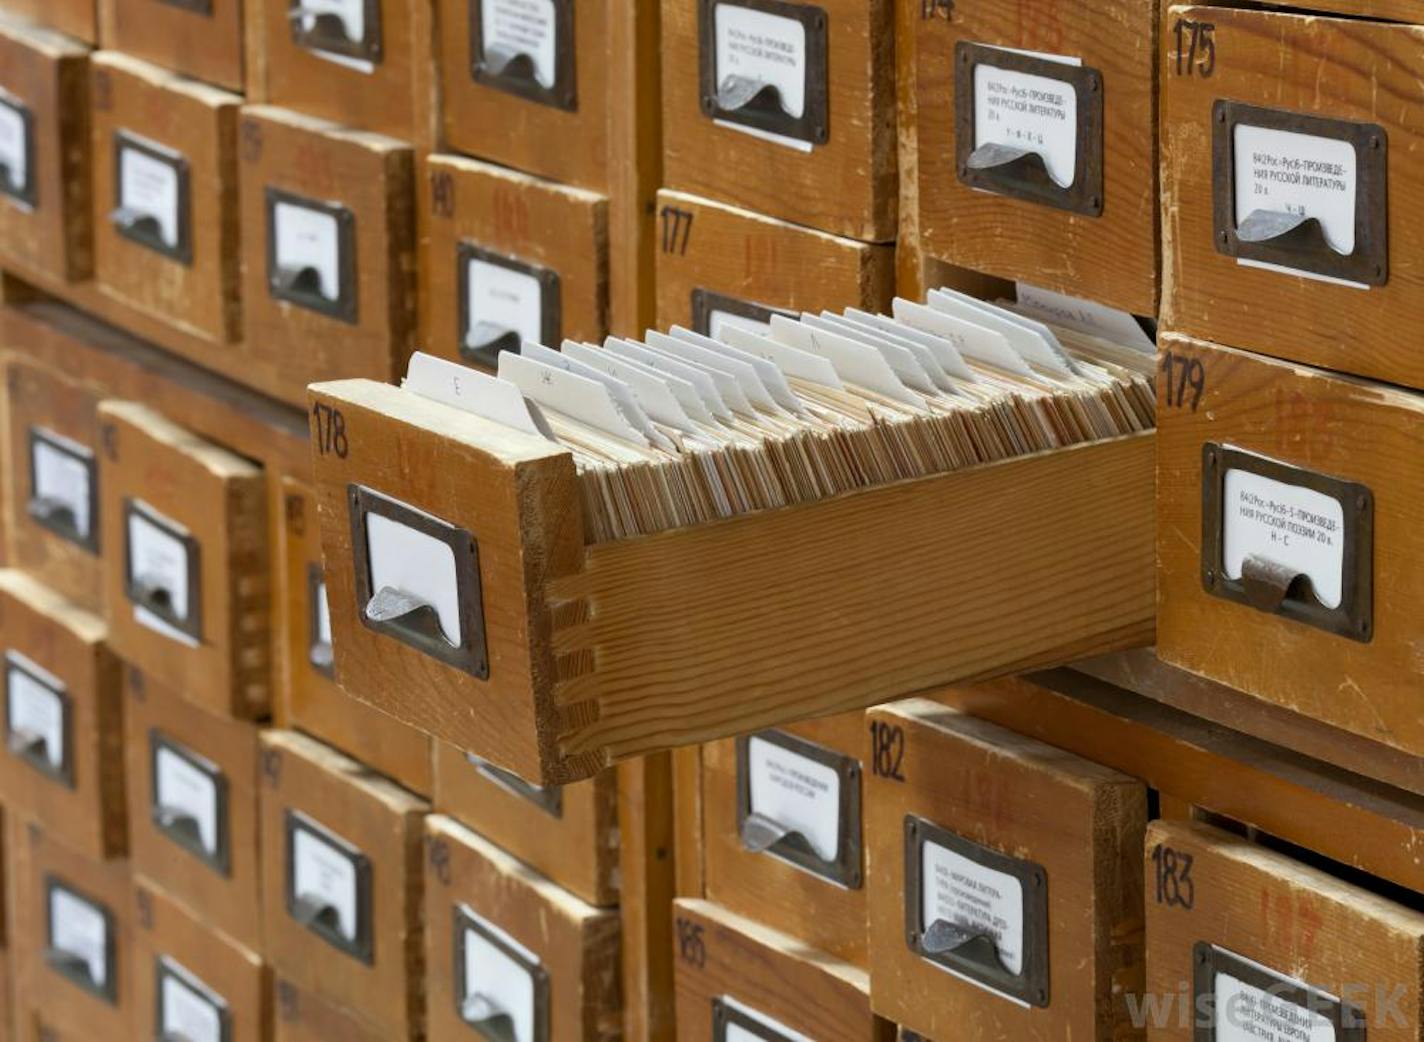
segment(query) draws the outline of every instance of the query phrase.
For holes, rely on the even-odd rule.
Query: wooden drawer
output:
[[[1389,100],[1408,93],[1423,64],[1424,27],[1267,10],[1175,5],[1166,11],[1162,155],[1168,297],[1163,306],[1164,326],[1193,335],[1305,363],[1424,388],[1424,359],[1399,332],[1424,321],[1424,274],[1406,260],[1424,250],[1424,229],[1411,217],[1424,190],[1424,174],[1411,159],[1421,134],[1409,110]],[[1189,48],[1210,29],[1211,50]]]
[[[1302,714],[1416,755],[1424,754],[1424,723],[1417,712],[1424,622],[1417,607],[1424,594],[1424,538],[1417,523],[1419,490],[1424,474],[1424,395],[1340,376],[1178,336],[1164,337],[1164,375],[1158,397],[1162,426],[1158,454],[1159,653],[1163,659]]]
[[[239,236],[235,131],[240,97],[113,51],[100,51],[91,58],[95,278],[104,293],[216,347],[240,338],[240,304],[238,296]]]
[[[101,535],[97,401],[89,389],[48,367],[12,355],[6,365],[10,457],[7,482],[9,486],[8,533],[9,562],[89,611],[102,612]]]
[[[275,986],[276,1020],[273,1037],[275,1042],[325,1042],[337,1038],[344,1042],[387,1042],[388,1037],[353,1013],[328,1001],[315,992],[302,988],[287,978],[277,976]]]
[[[265,953],[277,972],[372,1024],[385,1039],[418,1039],[422,1017],[421,831],[428,804],[334,750],[294,732],[270,730],[262,733],[261,834]]]
[[[114,645],[122,657],[168,687],[217,713],[252,719],[266,715],[269,702],[269,604],[265,490],[261,468],[182,429],[143,405],[107,400],[98,407],[105,456],[102,488],[106,583],[105,594]]]
[[[86,1042],[98,1038],[129,1038],[133,1014],[132,908],[133,900],[129,867],[122,861],[96,862],[64,845],[41,824],[11,815],[8,839],[13,937],[11,952],[15,986],[17,1034],[27,1042]]]
[[[916,156],[911,198],[917,198],[920,244],[927,255],[952,264],[1094,300],[1138,314],[1156,317],[1158,293],[1156,91],[1158,0],[1111,0],[1094,4],[1057,0],[1030,5],[960,0],[952,8],[928,5],[929,16],[914,23]]]
[[[563,338],[600,341],[607,331],[607,203],[602,196],[488,164],[451,155],[431,155],[424,164],[425,176],[419,202],[421,347],[424,351],[491,367],[498,352],[525,339],[556,348]]]
[[[11,812],[47,823],[58,838],[78,852],[97,860],[124,855],[126,843],[123,750],[123,725],[120,665],[112,650],[103,620],[77,607],[23,573],[0,569],[0,629],[5,677],[5,752],[0,758],[0,789]]]
[[[212,713],[185,700],[133,667],[126,674],[125,716],[128,807],[130,826],[130,860],[136,872],[190,908],[201,911],[205,923],[250,950],[262,950],[258,821],[258,726]]]
[[[97,0],[103,45],[239,94],[244,90],[243,45],[243,0],[185,0],[155,5],[144,0]]]
[[[90,45],[97,45],[99,37],[98,18],[96,0],[60,0],[54,3],[47,3],[42,0],[8,0],[5,10],[13,16],[62,33],[78,42]]]
[[[660,248],[657,258],[657,328],[680,325],[705,333],[716,330],[728,316],[767,321],[775,310],[793,313],[851,306],[887,314],[894,294],[894,248],[862,243],[679,192],[665,190],[658,193]]]
[[[187,906],[141,875],[134,878],[134,938],[132,963],[134,975],[134,1039],[188,1038],[193,1040],[216,1039],[220,1042],[267,1042],[271,1038],[272,995],[269,969],[259,953],[210,927],[211,906]]]
[[[895,1036],[894,1025],[872,1014],[866,972],[809,947],[803,941],[723,909],[713,902],[682,898],[674,903],[677,1036],[686,1042],[709,1042],[737,1038],[756,1038],[779,1042],[810,1038],[833,1042],[890,1042]]]
[[[604,771],[590,780],[540,789],[513,774],[441,741],[434,744],[434,809],[461,822],[584,901],[600,907],[619,904],[619,836],[617,820],[617,781],[614,771]]]
[[[89,100],[88,48],[57,32],[7,18],[0,18],[0,119],[5,123],[4,173],[0,175],[0,254],[62,281],[86,279],[93,268],[88,119]]]
[[[1133,1037],[1127,996],[1140,992],[1142,978],[1140,853],[1147,813],[1147,789],[1126,775],[923,699],[872,710],[869,714],[872,768],[867,774],[866,813],[871,994],[875,1011],[928,1037],[987,1041]]]
[[[350,693],[413,725],[543,785],[588,777],[611,762],[660,749],[846,710],[953,680],[1045,665],[1150,640],[1153,617],[1151,435],[1136,436],[1035,455],[696,526],[585,545],[578,479],[569,450],[409,392],[361,380],[316,386],[313,406],[331,420],[316,431],[315,463],[337,678]],[[357,569],[368,586],[370,562],[353,558],[353,530],[362,532],[367,500],[350,492],[361,486],[439,520],[453,547],[478,547],[478,568],[452,564],[447,580],[466,589],[464,610],[474,610],[473,581],[478,578],[487,678],[477,675],[480,627],[472,622],[459,661],[428,655],[410,628],[366,626],[356,598]],[[942,554],[944,532],[960,532],[961,553]],[[341,428],[344,454],[323,433]],[[913,590],[914,596],[886,600],[884,590]],[[1035,605],[1032,625],[1023,624],[1026,603]],[[1054,501],[1052,518],[1038,507]]]
[[[703,750],[702,783],[705,896],[725,909],[792,936],[862,969],[867,969],[864,835],[862,827],[862,763],[866,740],[864,711],[853,712],[708,744]]]
[[[306,384],[341,376],[367,376],[388,381],[402,371],[413,347],[415,302],[413,189],[414,159],[409,144],[268,106],[248,106],[242,116],[241,212],[243,228],[243,290],[246,351],[253,363],[270,372],[272,384],[283,399],[304,407]]]
[[[453,1042],[497,1032],[501,1016],[513,1023],[512,1037],[562,1042],[611,1042],[622,1037],[623,1023],[620,1001],[619,923],[617,911],[596,909],[529,869],[508,854],[451,819],[436,814],[426,821],[428,851],[425,888],[428,1038],[433,1042]]]
[[[1156,822],[1147,831],[1145,868],[1148,890],[1146,910],[1147,986],[1142,1008],[1150,1042],[1187,1042],[1202,1038],[1308,1037],[1400,1042],[1423,1038],[1420,986],[1424,914],[1287,856],[1200,823]]]
[[[780,218],[864,241],[889,241],[895,238],[896,203],[895,90],[892,4],[886,0],[822,0],[821,4],[719,0],[662,0],[662,83],[665,184],[674,189],[728,202]],[[749,53],[754,35],[791,60],[771,65],[766,58]]]
[[[305,18],[294,14],[298,6],[286,0],[250,0],[246,90],[251,101],[278,105],[328,120],[409,141],[422,148],[433,147],[435,126],[434,7],[432,0],[351,0],[323,10],[327,17]]]
[[[284,614],[277,632],[282,672],[281,695],[275,707],[279,725],[308,733],[344,752],[418,794],[428,797],[432,791],[432,741],[427,735],[351,697],[334,682],[325,579],[315,501],[309,487],[286,476],[281,481],[284,517],[276,532],[282,544],[275,559],[280,562]]]

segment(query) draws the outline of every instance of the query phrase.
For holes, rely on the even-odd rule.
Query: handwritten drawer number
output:
[[[1155,868],[1155,895],[1157,903],[1189,910],[1193,909],[1195,902],[1195,882],[1191,874],[1194,861],[1193,855],[1159,844],[1153,849],[1152,858]]]
[[[349,446],[344,417],[341,411],[323,403],[313,403],[312,413],[317,450],[323,456],[333,452],[340,459],[347,458]]]

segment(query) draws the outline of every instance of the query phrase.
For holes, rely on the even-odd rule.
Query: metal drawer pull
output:
[[[924,932],[921,941],[921,946],[924,952],[931,955],[943,955],[954,953],[962,958],[994,968],[1012,976],[1016,976],[1004,964],[1000,958],[997,942],[989,934],[942,919],[935,919]]]
[[[1303,253],[1320,254],[1327,250],[1335,252],[1324,235],[1323,226],[1317,218],[1286,212],[1262,210],[1254,210],[1236,228],[1237,238],[1248,243],[1268,244]]]

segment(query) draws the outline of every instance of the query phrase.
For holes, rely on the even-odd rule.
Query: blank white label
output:
[[[770,336],[771,323],[713,308],[708,317],[708,336],[721,341],[723,332],[729,328],[740,329],[761,336]]]
[[[999,959],[1012,974],[1022,974],[1024,955],[1024,905],[1022,884],[1017,877],[989,868],[935,843],[926,841],[921,849],[922,891],[922,922],[925,929],[937,920],[943,920],[970,931],[990,936],[997,946]]]
[[[34,477],[33,495],[36,499],[51,500],[62,504],[74,514],[76,535],[86,540],[91,536],[90,521],[92,489],[90,485],[92,453],[85,447],[44,430],[32,443],[32,469]]]
[[[365,518],[372,594],[389,587],[410,595],[435,608],[444,637],[453,645],[461,646],[463,638],[460,616],[456,560],[452,547],[444,541],[378,514],[368,513]]]
[[[337,217],[333,214],[287,202],[276,202],[273,207],[273,229],[276,265],[281,269],[314,269],[318,275],[321,296],[332,301],[338,299],[342,289],[340,282],[340,233]]]
[[[737,1000],[727,994],[720,998],[723,1004],[762,1026],[771,1037],[785,1040],[785,1042],[814,1042],[811,1038],[772,1017]],[[725,1036],[726,1042],[765,1042],[766,1035],[758,1033],[734,1021],[728,1021]]]
[[[1073,85],[1061,80],[981,63],[974,68],[975,149],[991,143],[1036,153],[1041,156],[1052,180],[1062,188],[1070,188],[1076,179],[1077,141],[1077,96]]]
[[[23,187],[28,184],[29,155],[25,121],[23,112],[0,98],[0,163],[8,168],[10,184]]]
[[[759,737],[751,737],[748,742],[748,761],[750,808],[753,813],[761,814],[783,826],[801,833],[819,858],[831,863],[839,856],[841,781],[839,774],[831,767]]]
[[[1272,995],[1268,992],[1220,971],[1216,976],[1214,990],[1215,1002],[1214,1021],[1216,1042],[1336,1042],[1336,1032],[1330,1021],[1319,1013]]]
[[[805,25],[799,20],[728,3],[718,3],[714,15],[716,87],[720,91],[731,77],[746,79],[758,84],[775,86],[780,94],[780,102],[788,116],[799,120],[805,112],[806,96],[807,43]]]
[[[160,808],[178,811],[196,820],[203,849],[211,856],[216,854],[218,846],[218,790],[214,778],[191,762],[172,750],[160,745],[155,756],[155,801]]]
[[[316,614],[315,619],[316,625],[315,644],[331,645],[331,630],[329,604],[327,593],[327,587],[325,581],[321,581],[316,584],[314,593]]]
[[[514,1042],[534,1042],[535,1016],[535,982],[529,968],[478,931],[467,926],[461,926],[464,963],[464,999],[478,995],[485,999],[490,1013],[504,1013],[512,1019]],[[481,918],[480,923],[522,954],[528,962],[537,965],[539,959],[497,927]],[[466,909],[464,915],[474,917]]]
[[[1331,249],[1344,256],[1354,252],[1357,181],[1357,168],[1355,148],[1349,141],[1239,123],[1233,129],[1235,218],[1238,227],[1255,211],[1283,212],[1318,219]]]
[[[51,929],[50,946],[84,961],[93,984],[102,988],[107,984],[109,969],[107,962],[108,931],[106,918],[102,910],[88,901],[57,885],[50,892],[50,917]]]
[[[160,1032],[166,1039],[170,1034],[190,1042],[222,1042],[222,1012],[209,998],[174,974],[168,973],[162,977],[161,997]]]
[[[299,824],[292,833],[293,881],[293,896],[332,907],[335,912],[337,933],[348,942],[355,943],[359,929],[359,897],[356,866],[346,853]]]
[[[1344,506],[1333,497],[1311,489],[1282,482],[1241,469],[1228,469],[1224,479],[1222,549],[1224,570],[1228,578],[1240,580],[1245,559],[1255,554],[1308,576],[1316,596],[1325,607],[1339,608],[1343,597],[1344,565]]]
[[[467,260],[467,310],[469,323],[466,333],[484,323],[499,331],[512,330],[517,332],[521,341],[542,342],[542,285],[535,275],[477,258]]]
[[[174,165],[132,147],[122,147],[120,151],[119,206],[134,213],[154,218],[158,222],[160,240],[170,248],[177,248],[179,240],[179,226],[180,172]]]
[[[65,722],[65,705],[61,694],[63,687],[55,677],[53,687],[32,675],[38,668],[28,670],[20,667],[14,660],[17,656],[13,652],[7,655],[6,670],[8,727],[11,734],[38,737],[44,741],[43,756],[52,769],[61,770],[66,763],[66,751],[64,746]]]
[[[553,87],[556,79],[557,29],[554,0],[481,0],[481,37],[486,56],[501,51],[505,57],[525,54],[532,60],[536,82],[546,89]]]
[[[300,21],[302,32],[310,32],[318,15],[331,15],[339,19],[348,40],[359,43],[364,40],[366,30],[364,0],[302,0]]]
[[[185,542],[151,520],[139,509],[133,509],[127,516],[131,578],[145,585],[153,585],[167,591],[174,615],[177,619],[187,619],[190,607],[188,601],[190,563]]]

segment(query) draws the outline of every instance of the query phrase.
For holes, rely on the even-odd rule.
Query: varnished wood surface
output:
[[[279,973],[274,973],[275,1042],[327,1042],[338,1039],[342,1042],[389,1042],[389,1037],[350,1011],[342,1008],[309,989],[304,988]]]
[[[150,5],[143,0],[97,0],[100,34],[104,47],[118,50],[194,78],[237,93],[244,91],[243,51],[242,47],[244,0],[207,0],[207,10],[200,10],[179,4]]]
[[[98,16],[96,0],[8,0],[6,10],[14,15],[31,21],[43,27],[56,30],[82,43],[92,46],[98,44],[99,32]]]
[[[675,895],[674,874],[673,798],[670,754],[658,753],[620,764],[604,775],[616,775],[619,828],[620,924],[622,944],[623,1032],[624,1042],[671,1042],[676,1036],[672,967],[666,957],[673,938],[672,902]]]

